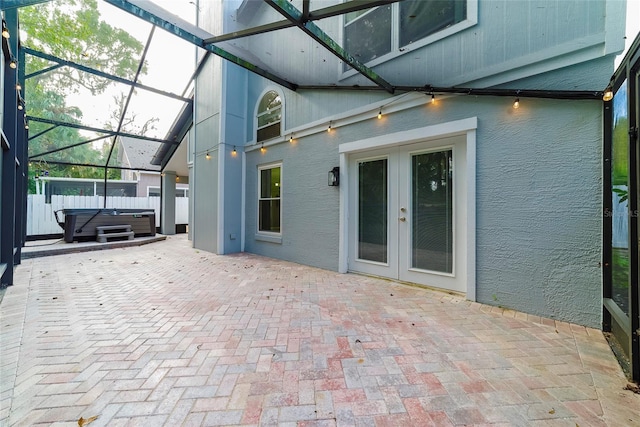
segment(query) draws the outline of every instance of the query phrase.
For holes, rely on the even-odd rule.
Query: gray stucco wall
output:
[[[338,140],[329,138],[322,134],[317,134],[306,138],[302,138],[293,144],[286,143],[268,148],[265,154],[257,150],[246,153],[246,235],[245,250],[251,252],[337,271],[338,261],[339,189],[327,186],[327,174],[331,168],[338,165]],[[257,166],[278,161],[282,161],[282,198],[281,202],[282,216],[282,244],[273,243],[256,240],[257,222],[257,187],[258,181]]]
[[[436,106],[423,106],[388,116],[382,125],[376,119],[338,128],[331,134],[324,132],[300,139],[294,144],[284,143],[269,148],[267,152],[253,151],[247,154],[246,199],[246,251],[334,270],[338,264],[339,192],[326,184],[327,171],[338,164],[338,144],[384,134],[477,116],[477,193],[476,268],[478,301],[598,328],[600,321],[601,272],[599,267],[601,242],[601,144],[602,126],[601,103],[597,101],[567,101],[522,99],[520,109],[514,111],[511,98],[463,97],[441,99]],[[282,245],[255,240],[257,165],[281,160],[283,164],[282,212]]]

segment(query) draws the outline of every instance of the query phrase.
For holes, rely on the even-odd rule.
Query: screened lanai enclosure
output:
[[[461,69],[440,69],[435,65],[447,55],[428,57],[419,48],[475,24],[470,17],[478,16],[478,1],[354,0],[229,0],[235,13],[224,17],[226,32],[206,31],[198,25],[214,18],[210,0],[0,0],[3,20],[3,84],[0,257],[3,286],[13,285],[13,268],[20,263],[21,249],[27,240],[28,202],[40,198],[51,206],[55,197],[90,197],[99,209],[125,209],[126,198],[160,197],[163,217],[175,227],[175,199],[189,196],[189,175],[196,156],[210,158],[210,154],[189,149],[189,134],[200,100],[196,95],[219,90],[215,83],[197,78],[214,55],[281,88],[299,93],[315,91],[330,94],[359,91],[383,95],[379,116],[401,96],[420,94],[433,101],[442,96],[501,97],[517,103],[528,98],[602,102],[605,112],[603,213],[603,326],[619,344],[616,349],[634,379],[640,379],[637,215],[626,215],[637,210],[637,163],[633,141],[637,141],[638,89],[638,39],[608,87],[574,90],[571,84],[555,90],[526,87],[492,86],[489,81],[463,86],[455,84]],[[266,140],[283,118],[277,91],[256,120],[256,128]],[[413,66],[393,67],[389,58],[416,50]],[[452,268],[450,260],[442,260],[446,272]],[[585,7],[597,8],[596,2],[585,2]]]

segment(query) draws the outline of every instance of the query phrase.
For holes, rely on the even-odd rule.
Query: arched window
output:
[[[282,105],[281,95],[276,90],[269,90],[262,98],[258,106],[257,117],[257,142],[264,141],[281,135]]]

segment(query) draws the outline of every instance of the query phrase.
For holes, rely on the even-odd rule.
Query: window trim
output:
[[[256,231],[255,236],[256,240],[264,241],[274,243],[282,243],[283,221],[283,195],[282,191],[283,173],[283,164],[282,160],[277,162],[274,162],[257,166],[257,181],[256,202],[257,200],[256,209]],[[279,186],[281,190],[279,198],[276,199],[280,201],[280,212],[279,219],[280,231],[276,232],[260,230],[260,204],[261,200],[267,200],[267,198],[262,198],[260,194],[261,184],[261,172],[264,170],[274,169],[276,168],[280,168],[280,173]],[[268,200],[277,200],[274,198],[268,198]]]
[[[399,18],[400,20],[399,3],[392,3],[391,18],[392,22],[391,45],[391,51],[363,64],[370,68],[394,59],[415,50],[434,43],[473,26],[478,23],[478,0],[466,0],[467,4],[467,17],[460,22],[443,29],[405,47],[400,52]],[[344,65],[341,61],[339,67],[342,80],[359,73],[356,69],[350,69],[344,72]],[[345,27],[345,16],[341,14],[341,21],[339,38],[344,45]],[[342,0],[345,2],[350,0]]]
[[[279,138],[284,134],[285,126],[285,100],[284,93],[278,87],[274,86],[270,86],[265,88],[255,102],[253,118],[254,128],[253,134],[254,136],[254,140],[256,143],[269,141],[274,139]],[[260,129],[258,123],[259,107],[261,102],[268,92],[276,92],[280,97],[281,102],[280,107],[281,112],[280,125],[280,131],[278,136],[277,136],[260,141],[258,139],[258,132],[261,128]],[[265,128],[269,126],[262,126]]]

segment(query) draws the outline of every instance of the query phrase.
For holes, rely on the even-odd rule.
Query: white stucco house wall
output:
[[[198,77],[195,89],[194,123],[189,134],[189,176],[192,220],[190,234],[195,248],[223,254],[245,251],[336,271],[381,276],[458,293],[470,300],[599,328],[602,316],[602,171],[603,105],[601,99],[570,99],[569,91],[603,91],[614,71],[614,57],[624,48],[624,1],[546,1],[470,0],[442,3],[444,23],[421,19],[430,11],[401,9],[404,2],[381,6],[367,14],[339,16],[316,22],[319,27],[394,87],[424,87],[423,91],[360,90],[372,83],[293,28],[232,40],[228,45],[302,85],[294,91],[216,57],[210,57]],[[238,1],[199,2],[198,26],[212,34],[225,34],[283,19],[268,4]],[[432,89],[457,87],[479,89],[465,93]],[[338,167],[338,185],[329,185],[329,172]],[[549,91],[549,96],[517,96],[528,91]],[[412,22],[429,21],[432,28],[424,29]],[[357,36],[373,24],[373,34]],[[381,41],[372,46],[358,39]],[[301,8],[301,1],[291,1],[293,7]],[[340,1],[326,0],[323,8]]]

